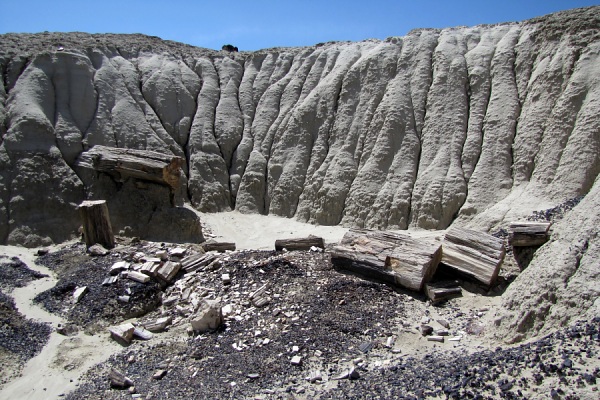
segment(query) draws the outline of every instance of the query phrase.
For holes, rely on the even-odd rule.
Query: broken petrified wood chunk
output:
[[[265,284],[255,291],[250,294],[249,296],[250,300],[254,306],[259,308],[264,306],[268,304],[270,302],[270,298],[266,295],[267,284]]]
[[[215,300],[201,300],[201,301],[195,314],[190,317],[190,321],[193,331],[199,333],[215,330],[219,328],[223,322],[222,309],[220,302]]]
[[[128,279],[133,280],[140,283],[145,283],[149,282],[151,278],[147,275],[136,271],[127,271],[123,273]]]
[[[135,336],[143,340],[148,340],[152,338],[153,336],[153,334],[149,331],[143,328],[139,327],[135,327],[133,334]]]
[[[343,238],[340,246],[335,246],[332,251],[332,262],[338,267],[356,272],[367,277],[381,280],[413,290],[420,291],[425,283],[429,281],[435,272],[441,257],[441,245],[432,240],[411,238],[409,235],[384,231],[374,231],[359,229],[353,229],[346,233]]]
[[[158,333],[164,331],[168,325],[172,324],[172,318],[173,317],[169,316],[167,317],[163,317],[159,318],[152,322],[148,322],[144,324],[145,329],[149,331],[154,333]]]
[[[73,294],[73,298],[75,303],[78,303],[83,297],[87,292],[88,290],[87,286],[82,286],[84,287],[80,287],[76,288]]]
[[[182,269],[186,272],[193,272],[198,270],[202,270],[216,260],[218,256],[213,253],[209,253],[207,254],[196,254],[185,258],[181,260]]]
[[[177,262],[167,261],[159,268],[156,274],[158,278],[168,283],[170,283],[175,277],[181,268],[181,264]]]
[[[111,387],[123,389],[132,386],[133,384],[132,380],[119,371],[113,368],[109,373],[108,377],[110,381]]]
[[[130,323],[126,323],[128,324],[124,324],[109,328],[110,333],[112,338],[121,344],[126,345],[130,343],[133,338],[135,327]]]
[[[427,296],[431,301],[434,304],[453,298],[462,296],[462,291],[457,281],[447,281],[441,282],[430,283],[425,286],[425,292]]]
[[[509,225],[509,244],[515,247],[524,246],[536,246],[541,245],[548,241],[549,237],[548,231],[552,223],[548,222],[536,222],[525,221],[521,222],[514,222]]]
[[[285,249],[289,251],[300,250],[309,250],[313,247],[324,249],[325,247],[323,238],[315,236],[310,236],[306,238],[303,238],[279,239],[275,241],[275,251],[281,251]]]
[[[470,276],[488,286],[492,285],[496,279],[505,254],[504,244],[503,240],[482,232],[458,228],[451,228],[446,234],[442,243],[442,262],[453,269]]]

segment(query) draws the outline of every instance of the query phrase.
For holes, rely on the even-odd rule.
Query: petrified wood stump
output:
[[[108,209],[105,200],[97,200],[93,201],[84,201],[78,206],[83,224],[83,232],[86,246],[89,247],[95,244],[99,244],[108,249],[113,248],[115,244],[114,237],[110,221]]]

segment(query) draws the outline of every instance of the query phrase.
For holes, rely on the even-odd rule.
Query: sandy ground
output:
[[[90,367],[105,360],[111,355],[119,351],[121,347],[108,339],[106,335],[90,335],[80,332],[75,336],[69,337],[52,332],[46,346],[37,356],[28,361],[23,370],[20,377],[5,385],[0,392],[0,399],[54,399],[76,388],[78,376]],[[29,319],[49,323],[55,328],[65,322],[61,317],[50,313],[33,304],[32,300],[37,294],[53,287],[56,282],[52,272],[48,269],[35,263],[35,250],[11,246],[0,246],[0,254],[11,257],[16,256],[31,269],[49,275],[49,277],[37,280],[22,288],[18,288],[9,293],[14,299],[18,310]]]
[[[326,244],[338,242],[348,229],[340,226],[320,226],[299,222],[295,220],[271,215],[267,216],[255,214],[243,214],[236,211],[222,213],[212,213],[200,214],[206,239],[214,239],[218,241],[228,241],[235,242],[238,249],[274,250],[274,240],[301,237],[306,237],[310,234],[324,238]]]

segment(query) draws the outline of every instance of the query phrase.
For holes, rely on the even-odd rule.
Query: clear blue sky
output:
[[[218,49],[228,42],[243,50],[255,50],[269,47],[310,45],[328,41],[357,41],[370,38],[384,39],[390,36],[401,36],[414,28],[432,27],[437,28],[523,20],[561,10],[596,5],[599,1],[569,0],[438,0],[434,1],[328,0],[288,1],[284,0],[206,1],[180,0],[163,1],[151,0],[55,0],[0,0],[0,33],[14,32],[75,31],[94,33],[142,33],[197,46]]]

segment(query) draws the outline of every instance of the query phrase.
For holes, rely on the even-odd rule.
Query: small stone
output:
[[[292,365],[300,365],[302,361],[302,357],[297,355],[298,356],[293,356],[290,362],[291,362]]]
[[[348,374],[348,378],[351,380],[356,380],[360,378],[360,374],[359,373],[356,369],[352,367],[349,371]]]
[[[427,336],[432,334],[433,332],[433,327],[424,324],[419,327],[422,336]]]
[[[315,383],[318,381],[322,381],[323,379],[322,375],[320,370],[314,370],[316,371],[311,371],[310,376],[309,374],[308,381],[311,383]]]
[[[104,256],[110,253],[110,251],[105,248],[101,245],[100,244],[96,244],[91,246],[87,249],[87,253],[88,253],[93,256]]]
[[[449,329],[450,325],[449,322],[443,319],[438,319],[437,322],[442,326],[447,329]]]
[[[259,378],[261,376],[257,373],[251,373],[247,375],[248,378],[254,380]]]
[[[37,250],[36,254],[37,256],[41,256],[45,255],[49,253],[49,249],[47,248],[41,248]]]
[[[167,370],[163,369],[159,369],[153,374],[152,379],[159,380],[161,379],[167,374]]]
[[[227,304],[229,305],[225,305],[222,309],[222,313],[224,317],[228,316],[233,313],[233,309],[231,305],[232,304]]]
[[[293,346],[292,348],[292,352],[296,353],[299,352],[300,349],[299,346]]]
[[[221,279],[223,284],[227,285],[231,283],[231,278],[229,274],[226,273],[221,275]]]
[[[426,316],[423,316],[420,321],[422,325],[428,324],[430,322],[430,318]]]
[[[359,350],[363,353],[367,353],[374,348],[375,344],[376,343],[372,341],[370,342],[366,342],[359,345]]]
[[[447,336],[449,335],[449,331],[446,329],[440,329],[435,331],[436,335],[441,336]]]

